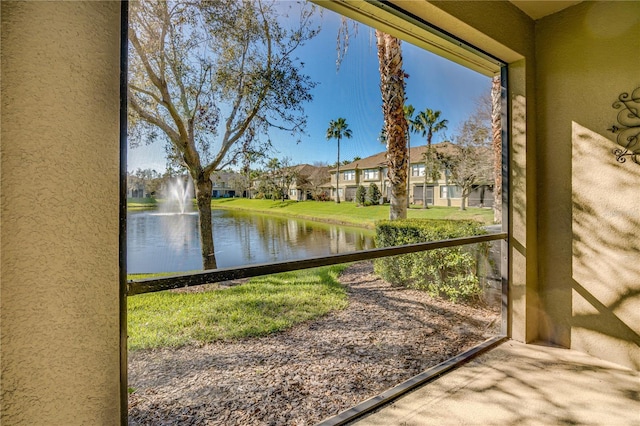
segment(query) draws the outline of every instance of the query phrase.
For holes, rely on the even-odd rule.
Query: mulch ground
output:
[[[129,424],[134,425],[310,425],[332,416],[480,343],[499,332],[499,306],[473,306],[436,299],[420,291],[394,287],[375,276],[370,261],[352,265],[341,275],[341,281],[348,289],[350,303],[346,309],[267,337],[213,343],[202,346],[137,351],[129,354],[129,387],[136,390],[129,397]]]

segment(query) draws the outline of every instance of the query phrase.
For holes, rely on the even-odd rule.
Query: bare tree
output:
[[[296,62],[293,52],[318,32],[310,23],[314,7],[302,9],[298,26],[290,29],[278,23],[278,12],[273,3],[267,5],[261,1],[218,0],[197,2],[163,1],[141,1],[130,4],[130,37],[128,94],[132,140],[137,136],[150,139],[162,135],[167,142],[170,157],[187,169],[194,183],[199,214],[201,246],[204,270],[217,268],[212,231],[211,200],[212,192],[211,173],[236,163],[244,150],[265,151],[269,146],[269,142],[262,142],[260,137],[273,128],[299,133],[307,123],[302,104],[312,99],[310,91],[315,84],[301,72],[302,65]]]
[[[493,164],[491,122],[491,100],[483,98],[479,101],[475,112],[461,124],[454,137],[455,143],[455,150],[452,155],[441,158],[441,162],[450,175],[449,181],[461,188],[461,210],[466,210],[466,202],[475,185],[480,184],[487,184],[491,182],[493,177]]]

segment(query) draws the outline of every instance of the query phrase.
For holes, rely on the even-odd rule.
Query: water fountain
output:
[[[179,177],[170,181],[167,187],[165,195],[165,201],[160,206],[160,211],[164,214],[195,214],[192,203],[193,191],[193,185],[191,179],[184,179]]]

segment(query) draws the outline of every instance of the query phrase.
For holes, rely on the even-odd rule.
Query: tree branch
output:
[[[162,100],[155,94],[145,89],[143,89],[131,83],[129,83],[129,88],[136,91],[137,92],[144,94],[150,97],[155,100],[158,104],[162,104]]]
[[[180,134],[173,129],[164,121],[160,118],[155,115],[151,114],[138,104],[137,100],[129,90],[128,96],[128,100],[131,107],[142,119],[150,124],[154,125],[161,129],[177,146],[180,146]]]

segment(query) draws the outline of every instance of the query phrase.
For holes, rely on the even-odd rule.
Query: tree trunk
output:
[[[502,219],[502,158],[501,117],[501,84],[500,75],[495,75],[492,80],[492,87],[491,91],[492,107],[491,119],[492,125],[492,141],[494,157],[494,223],[501,223]]]
[[[461,211],[465,211],[466,209],[466,202],[468,195],[466,196],[461,197],[461,202],[460,209]]]
[[[427,176],[426,163],[425,165],[425,176],[423,186],[423,203],[422,208],[424,209],[428,209],[427,200]]]
[[[338,204],[340,203],[339,186],[340,166],[340,139],[338,136],[337,141],[338,149],[337,158],[337,162],[336,183],[336,203]]]
[[[376,34],[381,83],[382,104],[384,121],[387,138],[387,161],[389,182],[391,187],[390,196],[390,211],[389,216],[390,220],[403,219],[407,217],[407,148],[406,137],[408,125],[404,113],[404,71],[402,67],[402,57],[400,40],[377,29]]]
[[[196,196],[199,215],[199,224],[201,247],[201,251],[204,270],[213,269],[217,269],[217,264],[215,256],[215,252],[213,238],[211,205],[212,195],[212,183],[210,179],[200,174],[195,181]]]
[[[410,185],[411,169],[410,148],[411,150],[410,137],[410,132],[408,127],[407,129],[407,180],[407,190],[406,197],[407,209],[411,208],[410,207]]]

